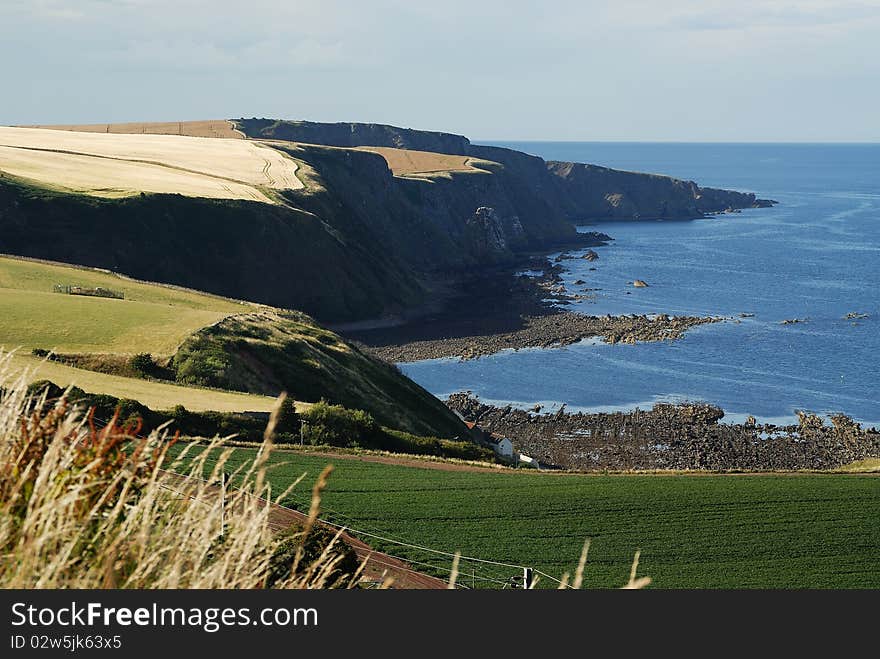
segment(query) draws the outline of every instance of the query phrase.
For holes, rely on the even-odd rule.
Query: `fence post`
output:
[[[523,589],[531,589],[533,584],[533,569],[529,567],[523,567]]]
[[[223,470],[221,478],[221,491],[220,504],[221,508],[220,512],[221,522],[221,532],[220,536],[223,540],[226,535],[226,516],[227,494],[227,488],[229,480],[229,474]]]

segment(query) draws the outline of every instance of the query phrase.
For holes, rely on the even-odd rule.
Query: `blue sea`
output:
[[[785,423],[794,419],[796,409],[825,414],[843,412],[866,424],[880,426],[880,145],[776,144],[570,143],[498,143],[549,159],[587,162],[627,170],[660,173],[697,181],[700,185],[749,191],[780,202],[776,207],[689,221],[602,222],[581,229],[607,233],[616,240],[598,249],[598,261],[563,260],[565,283],[572,292],[595,287],[594,299],[569,305],[568,309],[594,315],[656,313],[731,316],[736,320],[692,329],[680,341],[631,345],[605,345],[592,340],[561,348],[508,351],[476,360],[441,359],[400,365],[406,374],[441,398],[455,391],[471,390],[488,402],[590,411],[645,409],[660,401],[707,401],[723,408],[729,421],[740,421],[749,413],[766,422]],[[649,288],[636,289],[627,284],[637,278],[649,282]],[[845,319],[850,312],[869,314],[867,318]],[[780,322],[794,317],[806,322],[784,325]]]

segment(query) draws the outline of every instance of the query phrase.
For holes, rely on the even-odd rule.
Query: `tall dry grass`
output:
[[[296,552],[289,574],[277,580],[277,565],[272,565],[273,554],[280,541],[269,526],[269,500],[274,500],[264,477],[265,460],[271,448],[271,428],[258,458],[233,474],[239,482],[221,509],[218,483],[231,450],[217,442],[207,447],[189,447],[173,460],[169,456],[170,438],[157,432],[138,439],[136,427],[122,426],[114,419],[100,429],[86,412],[71,408],[66,401],[28,397],[25,377],[10,374],[8,356],[0,358],[0,383],[6,383],[0,397],[0,588],[264,588],[274,568],[273,588],[318,588],[354,586],[360,576],[336,572],[341,555],[332,541],[312,563],[302,560],[302,551]],[[208,453],[221,458],[207,470]],[[171,473],[183,469],[189,476]],[[320,492],[316,489],[316,510]]]

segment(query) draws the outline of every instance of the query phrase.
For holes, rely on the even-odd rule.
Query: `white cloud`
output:
[[[694,125],[694,99],[712,99],[728,137],[738,132],[746,138],[757,129],[787,131],[799,123],[827,121],[807,92],[821,89],[841,107],[880,101],[880,91],[869,83],[880,74],[880,0],[603,0],[447,0],[433,3],[405,0],[0,0],[0,60],[22,62],[4,73],[4,83],[19,90],[0,105],[0,122],[23,123],[38,112],[58,114],[56,121],[67,121],[68,108],[111,107],[118,116],[145,118],[145,97],[167,117],[209,115],[210,107],[230,106],[252,115],[293,107],[316,118],[385,120],[485,135],[524,135],[531,128],[549,131],[547,137],[627,135],[639,138],[685,137]],[[876,130],[865,121],[845,123],[853,133]]]

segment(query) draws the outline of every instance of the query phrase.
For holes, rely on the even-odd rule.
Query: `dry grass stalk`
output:
[[[0,588],[265,588],[271,562],[278,540],[269,525],[268,486],[256,487],[257,480],[264,482],[265,465],[255,471],[252,465],[236,471],[239,487],[229,492],[225,514],[221,514],[217,485],[230,454],[218,439],[206,448],[189,446],[173,461],[167,453],[173,440],[155,433],[138,439],[136,427],[119,425],[117,418],[100,430],[83,410],[72,409],[63,399],[55,403],[28,396],[24,374],[12,381],[8,357],[0,357],[0,380],[10,383],[0,395]],[[275,587],[300,588],[352,587],[358,575],[341,578],[334,570],[340,559],[336,538],[310,565],[297,564]],[[208,455],[220,458],[208,469]],[[327,485],[325,473],[317,493]]]

